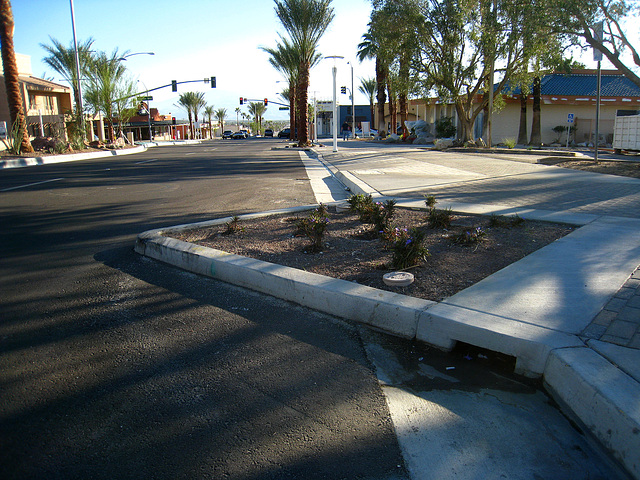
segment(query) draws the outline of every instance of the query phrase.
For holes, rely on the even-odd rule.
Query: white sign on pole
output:
[[[594,27],[594,39],[601,42],[603,39],[603,21],[599,21]],[[601,51],[595,48],[594,47],[593,52],[594,61],[599,62],[603,60],[603,55]]]

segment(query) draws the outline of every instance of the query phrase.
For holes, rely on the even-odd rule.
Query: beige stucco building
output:
[[[29,135],[33,137],[41,135],[67,139],[66,124],[66,114],[72,110],[73,101],[71,88],[46,80],[34,77],[31,70],[31,56],[16,54],[16,58],[19,74],[20,89],[22,94],[24,113],[25,111]],[[8,103],[4,81],[4,75],[0,75],[0,122],[6,122],[7,129],[11,130],[11,124]]]

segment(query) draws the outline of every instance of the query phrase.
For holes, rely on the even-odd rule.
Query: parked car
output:
[[[290,128],[285,128],[278,133],[278,138],[290,138],[290,134],[291,132]]]
[[[233,134],[234,133],[230,130],[225,130],[222,135],[222,139],[231,139]]]
[[[234,139],[246,139],[247,137],[243,131],[234,132],[231,138]]]
[[[265,137],[273,137],[274,133],[272,129],[265,129],[264,134]]]
[[[244,134],[244,138],[249,138],[250,134],[249,134],[248,130],[244,129],[239,131],[242,132]]]

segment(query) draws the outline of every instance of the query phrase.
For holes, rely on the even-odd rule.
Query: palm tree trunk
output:
[[[408,136],[408,130],[405,123],[407,119],[408,102],[406,93],[401,93],[399,96],[399,101],[400,119],[402,130],[403,136]]]
[[[289,92],[290,114],[290,140],[293,141],[297,139],[296,134],[296,86],[293,81],[289,85]]]
[[[377,127],[380,135],[386,130],[385,111],[386,97],[385,87],[386,89],[386,77],[384,67],[380,60],[376,59],[376,75],[377,91],[378,113],[378,123]]]
[[[12,125],[18,122],[20,132],[22,133],[21,138],[20,152],[33,152],[32,146],[29,140],[23,106],[22,96],[20,90],[20,86],[17,66],[14,49],[13,36],[14,23],[10,1],[8,0],[0,0],[0,33],[1,53],[4,71],[4,78],[11,121]]]
[[[307,122],[308,116],[307,106],[308,102],[308,96],[309,74],[310,66],[308,62],[301,62],[299,81],[297,91],[298,113],[299,117],[298,122],[298,144],[300,147],[304,147],[308,145],[308,126]]]

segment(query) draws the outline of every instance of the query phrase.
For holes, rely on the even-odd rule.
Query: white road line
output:
[[[54,178],[56,179],[52,179],[34,183],[28,184],[23,185],[0,190],[0,192],[6,192],[23,188],[26,188],[43,184],[57,181],[64,180],[64,178]]]
[[[139,165],[141,164],[144,164],[160,160],[156,158],[157,159],[153,159],[137,162],[134,163]]]

